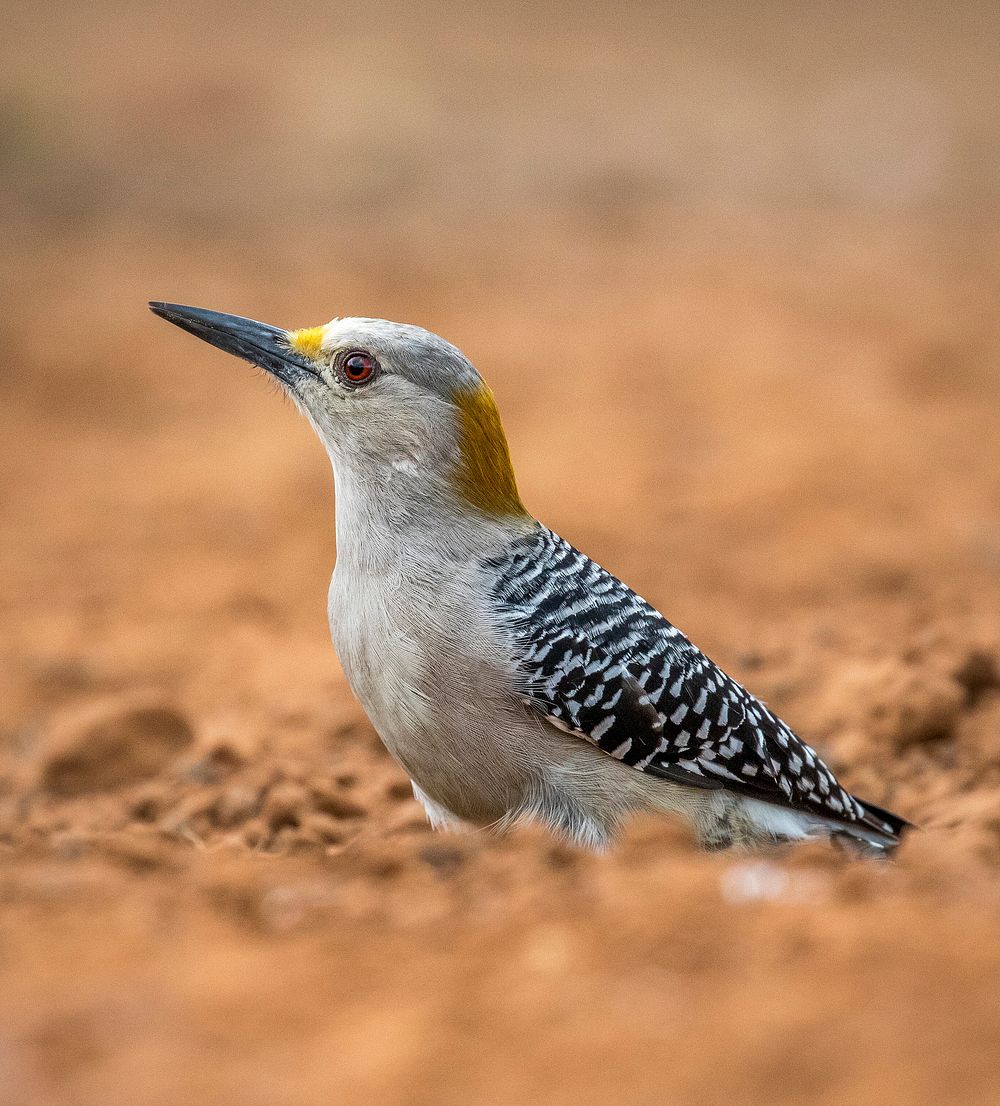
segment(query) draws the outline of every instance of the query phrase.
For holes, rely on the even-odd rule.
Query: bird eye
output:
[[[377,363],[374,357],[363,351],[354,351],[346,355],[341,362],[341,369],[343,376],[347,382],[353,385],[364,383],[372,377],[377,368]]]

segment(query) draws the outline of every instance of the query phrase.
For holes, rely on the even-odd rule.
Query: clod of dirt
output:
[[[276,833],[284,827],[298,828],[304,815],[309,808],[309,799],[307,791],[302,785],[291,782],[278,783],[270,789],[265,800],[263,812],[266,821],[272,832]]]
[[[300,840],[307,844],[330,845],[340,844],[344,839],[344,831],[340,821],[328,815],[318,812],[312,812],[303,817],[300,834]]]
[[[974,706],[986,692],[1000,688],[1000,667],[995,656],[983,650],[973,649],[964,658],[954,673],[954,678],[966,691],[969,704]]]
[[[241,767],[245,762],[245,756],[233,745],[226,742],[218,742],[209,750],[206,760],[220,774],[230,773]]]
[[[316,810],[335,819],[346,819],[363,817],[367,812],[365,808],[353,800],[322,784],[314,784],[311,789],[313,804]]]
[[[393,780],[386,788],[386,797],[393,802],[407,802],[412,801],[414,797],[412,785],[409,780]]]
[[[831,691],[830,714],[839,717],[838,725],[860,729],[878,743],[893,746],[898,749],[951,736],[957,721],[968,700],[968,691],[957,679],[926,666],[918,666],[890,658],[874,664],[857,665],[846,670]]]
[[[194,742],[194,733],[187,719],[167,703],[147,698],[139,700],[104,700],[83,711],[75,710],[62,716],[52,728],[47,743],[47,754],[41,770],[41,786],[52,794],[63,797],[113,789],[156,776]]]
[[[258,812],[260,801],[258,789],[242,783],[234,783],[224,789],[217,799],[212,812],[216,825],[223,828],[233,828],[245,822]]]
[[[162,869],[170,869],[176,867],[176,857],[169,847],[169,843],[158,837],[146,834],[125,831],[105,835],[99,843],[100,851],[110,859],[137,873],[146,873]]]
[[[136,822],[149,823],[154,823],[168,804],[170,795],[169,788],[161,781],[152,781],[142,785],[138,791],[131,796],[128,808],[129,814]]]
[[[442,878],[449,878],[457,874],[464,864],[467,858],[461,847],[454,843],[433,842],[422,847],[419,852],[420,858]]]

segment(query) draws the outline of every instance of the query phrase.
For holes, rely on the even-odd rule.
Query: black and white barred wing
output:
[[[847,824],[870,825],[877,833],[894,835],[898,827],[845,791],[819,757],[757,699],[720,669],[672,625],[627,586],[547,529],[541,527],[513,544],[505,558],[491,562],[497,573],[493,596],[515,630],[527,700],[552,723],[595,744],[610,755],[639,770],[693,786],[729,790]]]

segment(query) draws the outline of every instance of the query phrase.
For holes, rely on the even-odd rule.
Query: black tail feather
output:
[[[864,810],[866,816],[863,823],[866,827],[886,837],[888,847],[893,847],[898,844],[904,833],[911,829],[915,828],[912,823],[892,812],[864,800],[856,799]]]

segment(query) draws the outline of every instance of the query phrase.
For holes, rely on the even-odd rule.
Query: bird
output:
[[[217,311],[152,300],[152,312],[208,343],[255,365],[277,380],[314,429],[333,464],[337,557],[327,600],[331,637],[347,680],[390,755],[403,767],[433,829],[494,828],[537,822],[582,849],[605,851],[635,814],[665,813],[685,820],[703,849],[766,847],[814,838],[831,839],[869,855],[888,855],[911,823],[848,792],[812,748],[631,588],[528,513],[518,491],[507,442],[493,393],[468,358],[453,344],[421,327],[374,318],[341,317],[321,326],[288,330]]]

